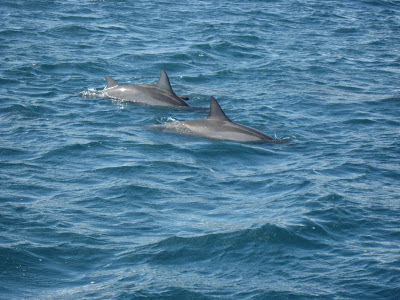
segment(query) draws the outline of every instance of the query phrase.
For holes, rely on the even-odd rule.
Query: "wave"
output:
[[[180,265],[193,262],[225,259],[236,261],[257,262],[261,263],[270,261],[271,254],[283,256],[290,252],[296,252],[296,250],[290,250],[291,248],[315,250],[328,247],[328,243],[321,242],[320,240],[329,239],[329,234],[320,226],[311,222],[305,225],[284,228],[276,225],[267,224],[259,228],[242,230],[226,233],[218,233],[192,237],[180,237],[176,236],[165,239],[153,244],[139,247],[132,252],[122,254],[119,259],[123,261],[128,260],[132,262],[135,258],[146,261],[147,263]]]

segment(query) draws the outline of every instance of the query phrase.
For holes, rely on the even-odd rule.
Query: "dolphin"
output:
[[[137,103],[146,105],[165,106],[189,106],[184,100],[173,92],[169,79],[165,71],[161,69],[159,81],[155,84],[132,84],[122,85],[109,76],[106,76],[107,86],[103,91],[104,96],[119,100],[130,101]]]
[[[286,141],[275,139],[263,133],[252,128],[248,127],[232,122],[226,115],[215,98],[211,96],[210,103],[210,110],[207,118],[182,121],[178,121],[161,125],[151,125],[150,128],[166,132],[176,132],[189,135],[193,135],[212,139],[237,141],[244,142],[266,142],[281,143]]]

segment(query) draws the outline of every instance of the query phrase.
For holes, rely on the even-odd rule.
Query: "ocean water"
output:
[[[134,299],[138,298],[173,299],[400,299],[400,2],[383,0],[315,1],[310,0],[238,1],[15,1],[0,1],[0,299]],[[148,130],[148,125],[207,116],[210,96],[214,96],[232,120],[278,138],[290,137],[288,144],[259,144],[218,141]],[[162,68],[166,70],[176,94],[190,96],[189,105],[205,109],[148,107],[99,97],[107,75],[123,83],[155,83]]]

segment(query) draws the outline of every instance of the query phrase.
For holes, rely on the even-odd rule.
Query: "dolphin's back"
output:
[[[232,122],[226,115],[215,98],[211,96],[210,103],[210,110],[208,116],[203,119],[191,120],[183,122],[187,128],[196,134],[205,137],[219,139],[241,141],[259,141],[266,140],[270,141],[274,139],[263,133],[249,127]]]
[[[170,84],[169,79],[165,71],[161,69],[159,81],[155,84],[134,84],[122,85],[115,80],[111,76],[106,76],[107,86],[102,93],[108,97],[120,100],[130,101],[146,105],[167,106],[189,106],[186,102],[174,93]]]
[[[204,137],[209,138],[215,139],[230,140],[247,142],[254,141],[273,141],[273,138],[261,132],[246,126],[234,123],[235,122],[224,120],[214,120],[205,118],[205,119],[190,120],[182,122],[188,130],[190,130],[193,134]]]
[[[151,84],[131,84],[129,85],[119,85],[105,90],[104,93],[109,97],[121,100],[130,101],[137,103],[148,105],[165,106],[188,106],[188,104],[172,92],[172,93],[159,88],[157,85]]]

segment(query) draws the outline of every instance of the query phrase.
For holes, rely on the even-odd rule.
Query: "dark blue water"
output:
[[[398,299],[400,295],[400,5],[398,1],[361,0],[357,1],[148,1],[17,1],[0,1],[0,299],[131,299],[143,297],[181,299],[310,299]],[[234,121],[279,138],[290,137],[290,144],[251,144],[213,140],[149,131],[147,125],[207,116],[210,95],[216,97],[228,116]],[[190,96],[190,105],[206,109],[194,110],[142,106],[99,97],[107,74],[124,83],[155,83],[161,68],[167,70],[175,93]]]

